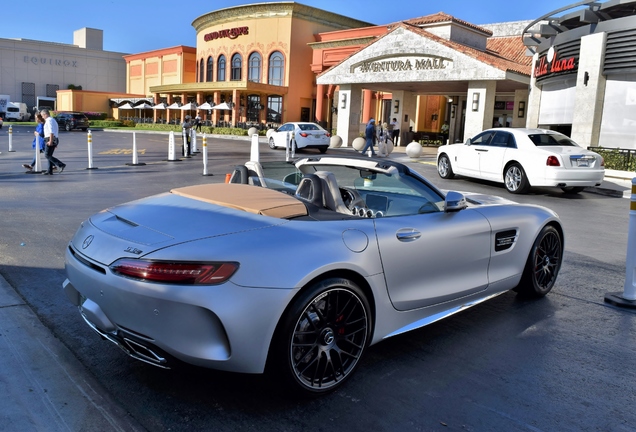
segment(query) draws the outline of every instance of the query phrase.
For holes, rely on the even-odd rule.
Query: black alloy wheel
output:
[[[557,229],[552,226],[545,226],[538,235],[529,254],[520,283],[515,290],[520,294],[529,297],[542,297],[549,293],[555,284],[562,261],[563,253],[563,245],[561,237]]]
[[[332,278],[316,284],[294,301],[280,327],[277,336],[277,342],[274,353],[276,365],[284,380],[291,385],[292,390],[307,395],[319,395],[335,390],[353,373],[370,341],[372,319],[368,302],[364,294],[356,284],[346,279]]]

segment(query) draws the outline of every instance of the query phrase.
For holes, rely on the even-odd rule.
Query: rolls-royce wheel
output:
[[[520,165],[516,164],[511,164],[506,170],[504,176],[505,186],[508,192],[515,194],[522,194],[528,191],[530,186],[525,173],[523,169]]]
[[[295,391],[306,395],[317,396],[334,390],[342,385],[353,373],[370,341],[372,322],[369,304],[362,290],[350,280],[338,278],[331,278],[315,284],[297,298],[279,324],[270,358],[270,364],[284,381]]]
[[[438,159],[437,167],[438,173],[440,177],[446,179],[450,179],[454,177],[454,175],[449,158],[446,154],[442,154]]]
[[[528,297],[543,297],[552,289],[556,280],[561,265],[563,254],[563,243],[559,232],[552,226],[545,226],[538,235],[529,254],[520,283],[515,289],[520,295]]]

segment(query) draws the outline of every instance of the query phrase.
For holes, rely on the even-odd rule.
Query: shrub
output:
[[[636,155],[632,153],[630,156],[630,150],[624,150],[617,148],[604,148],[592,147],[589,149],[599,154],[604,158],[605,164],[605,168],[608,169],[626,171],[636,171]]]

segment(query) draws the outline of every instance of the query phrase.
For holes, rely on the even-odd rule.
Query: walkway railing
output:
[[[595,147],[588,147],[588,149],[597,153],[604,157],[605,164],[605,168],[609,169],[625,171],[636,171],[636,149],[623,149],[617,148]]]

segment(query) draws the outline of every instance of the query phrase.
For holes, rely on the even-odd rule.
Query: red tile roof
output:
[[[479,31],[484,33],[488,35],[492,35],[492,31],[483,28],[463,20],[454,17],[443,12],[438,13],[429,15],[410,19],[402,22],[416,26],[439,23],[449,22],[453,22]]]

